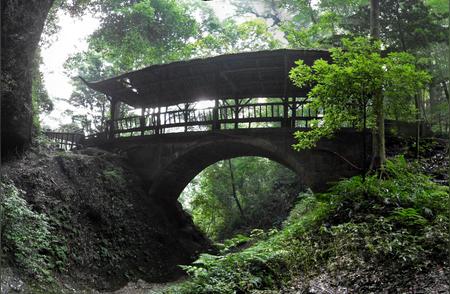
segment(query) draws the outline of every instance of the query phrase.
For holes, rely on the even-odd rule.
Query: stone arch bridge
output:
[[[344,129],[333,138],[321,140],[315,148],[299,152],[294,151],[291,145],[295,143],[293,131],[308,131],[312,120],[320,120],[324,110],[309,108],[307,96],[309,88],[297,88],[289,81],[288,72],[299,58],[309,65],[319,58],[329,60],[329,52],[319,50],[276,50],[236,54],[152,66],[98,82],[86,82],[87,86],[106,95],[111,103],[110,119],[103,132],[79,139],[69,138],[67,134],[55,133],[48,134],[60,143],[72,146],[94,146],[126,154],[130,164],[143,179],[152,195],[169,199],[177,198],[188,183],[203,169],[220,160],[243,156],[261,156],[276,161],[296,172],[305,184],[317,191],[325,190],[328,183],[360,173],[364,156],[363,135],[350,128]],[[119,116],[125,104],[134,108],[134,115]]]
[[[152,195],[173,198],[177,198],[186,186],[197,174],[210,165],[221,160],[244,156],[255,156],[264,157],[277,162],[291,169],[301,178],[302,182],[314,191],[322,191],[327,188],[328,183],[360,173],[361,151],[361,145],[362,135],[351,129],[342,130],[335,138],[321,140],[315,149],[298,152],[293,150],[292,146],[295,142],[291,129],[253,129],[251,130],[229,130],[199,133],[168,134],[152,138],[145,137],[120,139],[113,144],[108,144],[99,147],[125,153],[131,165],[145,181]]]

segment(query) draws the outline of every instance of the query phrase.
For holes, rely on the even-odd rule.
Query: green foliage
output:
[[[221,247],[221,254],[227,253],[237,248],[238,247],[247,243],[251,240],[251,238],[241,234],[238,234],[233,237],[233,238],[225,240],[223,244],[216,244],[220,246],[217,247]]]
[[[438,13],[448,13],[449,11],[449,5],[448,1],[442,0],[428,0],[424,2],[430,7],[430,8],[433,12]]]
[[[420,227],[427,225],[428,221],[422,216],[420,214],[416,209],[412,208],[397,208],[392,214],[392,220],[404,226],[411,227],[415,228]]]
[[[183,267],[192,278],[167,292],[170,293],[248,293],[255,289],[280,291],[281,287],[292,277],[301,274],[306,277],[319,269],[333,271],[352,270],[380,264],[388,271],[405,272],[413,272],[425,269],[431,264],[439,264],[445,267],[449,239],[447,206],[449,188],[435,184],[417,170],[416,166],[408,164],[403,157],[398,157],[386,163],[386,178],[379,178],[376,174],[368,176],[364,182],[359,176],[337,183],[329,192],[315,195],[311,193],[302,194],[297,205],[281,231],[268,235],[259,241],[249,240],[241,237],[229,242],[232,244],[244,241],[253,245],[239,252],[224,251],[223,256],[202,255],[196,263]]]
[[[312,123],[312,130],[305,132],[296,132],[295,137],[299,142],[293,146],[297,150],[313,147],[320,138],[332,136],[340,127],[353,125],[359,128],[363,128],[363,118],[364,108],[367,112],[368,126],[373,125],[375,118],[374,99],[378,90],[382,89],[386,108],[396,113],[401,113],[410,109],[414,109],[414,96],[419,89],[423,89],[430,77],[427,73],[416,68],[414,56],[406,53],[389,53],[385,58],[379,54],[380,43],[363,38],[357,38],[351,41],[343,39],[343,48],[331,48],[332,63],[322,60],[315,61],[314,66],[308,66],[300,60],[296,62],[297,66],[290,71],[290,78],[297,87],[312,86],[308,96],[311,100],[310,106],[315,110],[326,109],[321,122]]]
[[[39,49],[34,58],[32,66],[32,83],[31,96],[33,115],[33,124],[34,130],[38,133],[40,130],[40,123],[39,116],[42,114],[48,114],[53,110],[54,106],[53,102],[50,98],[45,87],[44,82],[43,75],[41,72],[39,67],[42,63],[42,58]]]
[[[2,182],[1,187],[3,198],[1,203],[2,217],[2,240],[5,252],[10,253],[14,256],[14,260],[19,264],[21,268],[38,280],[47,281],[51,281],[50,271],[54,269],[57,270],[64,270],[67,262],[67,248],[63,239],[52,234],[52,229],[49,218],[44,214],[33,211],[30,205],[21,196],[24,192],[18,189],[12,183]]]
[[[222,240],[240,232],[248,233],[252,228],[261,228],[265,229],[281,223],[291,207],[295,197],[294,188],[297,179],[294,173],[279,164],[265,158],[253,157],[240,157],[231,160],[237,197],[243,210],[244,218],[241,214],[233,197],[231,176],[228,161],[222,161],[210,166],[197,176],[192,185],[188,186],[182,196],[184,204],[188,209],[192,216],[195,224],[213,240]]]
[[[339,45],[341,38],[347,36],[348,32],[344,27],[349,18],[357,12],[362,5],[367,5],[367,1],[355,0],[324,0],[318,1],[314,6],[311,1],[300,1],[284,0],[283,6],[294,16],[291,19],[284,21],[281,27],[290,46],[296,48],[327,48],[333,45]]]
[[[323,204],[317,201],[316,196],[310,191],[306,191],[308,192],[300,193],[299,195],[297,203],[291,211],[287,220],[284,222],[285,226],[295,223],[301,220],[305,221],[305,216],[309,214],[312,211],[319,211],[319,206]]]
[[[423,0],[404,0],[400,1],[394,0],[386,0],[380,7],[380,38],[387,48],[393,51],[407,51],[411,52],[420,48],[424,48],[433,43],[448,43],[448,31],[442,24],[446,22],[448,10],[433,11],[433,4],[430,8]],[[366,5],[361,6],[353,15],[349,17],[343,27],[350,32],[357,36],[367,36],[370,30],[369,21],[369,13],[370,7],[366,1]],[[439,5],[438,1],[433,1]]]
[[[32,91],[32,99],[31,104],[33,115],[32,119],[32,123],[33,131],[37,133],[39,133],[41,130],[40,122],[39,118],[39,114],[37,97],[33,90]]]
[[[448,113],[447,101],[442,88],[442,82],[448,80],[448,2],[441,0],[385,0],[380,7],[380,39],[386,52],[406,51],[417,57],[417,67],[428,71],[434,76],[429,90],[419,94],[419,105],[422,111],[420,119],[434,126],[434,130],[442,133],[446,132],[445,122],[447,121]],[[342,46],[342,39],[369,35],[370,27],[369,16],[370,6],[368,1],[354,0],[322,0],[315,2],[313,6],[311,1],[284,0],[282,1],[272,2],[283,7],[286,11],[287,18],[281,22],[280,26],[290,47],[297,48],[329,48],[335,46]],[[405,104],[402,99],[390,101],[397,107],[387,107],[385,117],[391,119],[413,121],[417,119],[410,114],[415,113],[414,104],[409,102]],[[320,133],[315,135],[320,137]]]
[[[191,15],[189,7],[182,2],[170,0],[145,0],[126,3],[119,1],[112,1],[107,5],[108,13],[101,19],[101,26],[91,37],[89,41],[91,49],[102,54],[112,65],[122,71],[135,69],[144,65],[163,63],[172,60],[179,60],[190,54],[189,40],[197,34],[198,28],[196,21]]]
[[[123,186],[125,185],[126,181],[123,176],[122,171],[115,169],[117,168],[111,167],[107,169],[106,168],[103,172],[103,175],[107,182],[111,183],[116,185]]]
[[[275,49],[280,47],[280,43],[268,29],[267,23],[258,19],[244,22],[239,24],[235,21],[231,19],[228,19],[217,23],[217,27],[210,31],[209,31],[207,35],[199,39],[193,45],[195,49],[195,56],[202,57],[207,57],[213,55],[236,53],[248,51],[253,51]]]
[[[272,250],[270,245],[262,243],[239,253],[231,253],[224,256],[216,256],[204,254],[195,262],[190,266],[182,266],[193,279],[193,282],[188,282],[176,288],[169,290],[169,293],[234,293],[238,292],[247,293],[251,290],[277,286],[282,272],[284,268],[283,257],[285,252],[281,250]]]
[[[85,114],[81,116],[68,110],[65,114],[72,117],[72,128],[79,129],[81,128],[88,132],[92,130],[100,132],[106,130],[106,121],[109,117],[109,102],[105,95],[94,91],[89,88],[78,78],[74,78],[72,82],[74,89],[69,99],[69,103],[78,108],[83,108],[88,110],[89,117]],[[93,50],[89,50],[88,52],[78,53],[67,59],[64,65],[67,74],[74,77],[81,76],[88,80],[100,80],[105,77],[119,73],[105,61],[102,54]]]

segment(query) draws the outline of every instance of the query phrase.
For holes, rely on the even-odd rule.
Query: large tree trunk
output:
[[[374,154],[372,163],[372,167],[376,167],[380,166],[382,168],[386,159],[385,144],[385,136],[384,113],[384,101],[383,96],[382,89],[379,89],[374,96],[374,111],[376,118],[376,124],[373,130],[374,132],[373,140],[374,140],[373,150]],[[370,29],[371,37],[375,40],[379,39],[380,30],[379,26],[380,4],[380,0],[371,0],[370,3],[371,8],[370,13]]]
[[[1,136],[2,158],[10,154],[21,152],[27,148],[31,142],[32,134],[32,115],[31,98],[32,76],[32,65],[35,53],[42,33],[46,18],[54,0],[1,0],[1,64],[2,70],[1,74],[2,80],[1,121]]]
[[[448,166],[448,185],[450,188],[450,129],[448,132],[448,141],[447,145],[448,161],[449,161]],[[448,108],[448,112],[447,123],[450,124],[450,98],[448,97],[447,96]],[[449,46],[449,69],[448,73],[449,75],[449,83],[450,81],[450,43]],[[449,15],[448,21],[449,27],[449,37],[450,35],[450,13]],[[448,207],[449,213],[450,211],[450,203],[449,201]],[[445,94],[448,96],[448,93]],[[449,0],[449,4],[450,4],[450,0]],[[449,230],[450,232],[450,228],[449,226]],[[447,87],[446,88],[448,91]]]

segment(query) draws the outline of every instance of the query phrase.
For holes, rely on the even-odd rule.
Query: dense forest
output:
[[[449,2],[441,0],[228,0],[224,1],[176,0],[1,0],[1,147],[2,161],[0,223],[0,293],[446,293],[450,292],[449,180],[450,88]],[[65,52],[61,75],[71,80],[67,84],[50,85],[46,52],[61,39],[68,19],[80,27],[71,33],[79,35],[86,17],[95,20],[79,49]],[[283,54],[281,92],[263,96],[278,77],[266,74],[275,67],[277,54]],[[187,97],[201,83],[203,89],[229,87],[231,97]],[[163,95],[165,82],[175,98],[187,96],[185,103],[144,102],[153,92]],[[219,59],[227,60],[213,86],[204,70]],[[288,54],[317,54],[326,58],[299,59],[288,69]],[[174,82],[191,63],[187,76],[201,76],[200,81],[185,77],[180,88]],[[67,97],[57,97],[49,90],[54,86],[71,90]],[[302,97],[287,97],[287,89],[309,89]],[[144,75],[149,79],[141,88],[127,77]],[[246,79],[255,80],[253,88],[239,89]],[[254,53],[274,56],[253,63]],[[114,80],[129,92],[103,84]],[[231,61],[241,57],[238,69]],[[119,91],[125,98],[107,95]],[[233,81],[231,73],[242,73]],[[166,68],[174,72],[159,75]]]

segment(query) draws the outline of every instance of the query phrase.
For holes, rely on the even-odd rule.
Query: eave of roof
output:
[[[308,50],[278,49],[280,50],[250,52],[224,55],[200,59],[173,62],[168,64],[154,65],[97,82],[85,82],[89,87],[132,106],[137,107],[149,107],[166,106],[203,100],[241,98],[270,97],[300,97],[305,96],[309,90],[305,88],[301,89],[294,86],[289,78],[289,71],[295,65],[295,61],[301,59],[310,66],[315,60],[320,59],[330,60],[329,52],[325,50]]]

